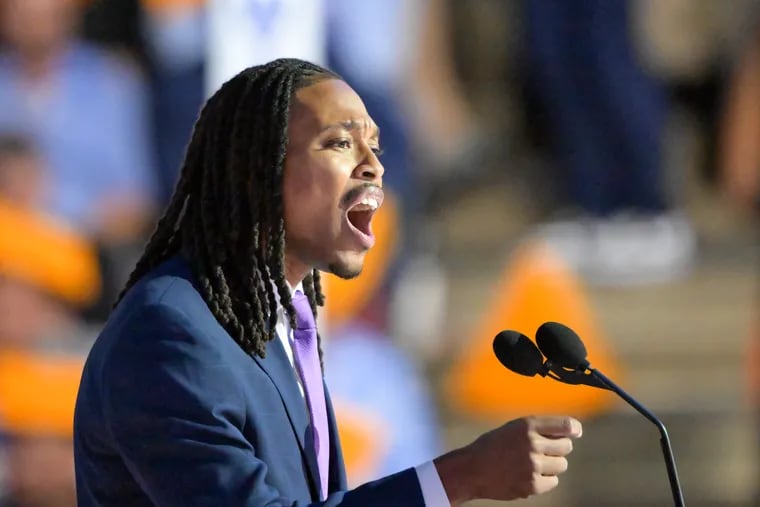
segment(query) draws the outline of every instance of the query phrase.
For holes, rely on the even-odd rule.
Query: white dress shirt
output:
[[[416,467],[415,468],[426,507],[450,507],[450,502],[443,486],[436,468],[431,460]],[[278,304],[277,315],[277,321],[275,329],[277,335],[280,340],[287,355],[290,363],[296,372],[296,376],[302,396],[304,395],[302,380],[295,366],[293,350],[294,340],[294,334],[286,315],[284,308]],[[291,287],[291,295],[297,290],[303,291],[302,285],[299,282],[294,291]]]

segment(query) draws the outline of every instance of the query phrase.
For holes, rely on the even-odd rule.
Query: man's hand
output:
[[[434,462],[451,504],[455,505],[474,499],[512,500],[546,492],[558,486],[558,475],[566,471],[568,466],[566,456],[572,451],[573,445],[571,439],[581,437],[582,427],[579,421],[570,417],[543,416],[517,419],[483,435],[469,445],[437,458]]]

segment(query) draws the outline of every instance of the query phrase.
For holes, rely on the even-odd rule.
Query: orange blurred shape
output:
[[[364,408],[339,400],[333,400],[335,409],[337,425],[348,477],[353,486],[375,478],[387,450],[389,437],[387,433],[386,426],[378,415]]]
[[[194,8],[192,9],[203,7],[208,3],[208,0],[140,0],[141,7],[153,12],[159,12],[176,10],[178,8]],[[105,0],[70,0],[85,7],[97,2],[105,2]]]
[[[396,198],[386,189],[384,202],[372,220],[372,229],[376,239],[375,245],[366,255],[363,269],[360,276],[351,280],[343,280],[331,274],[324,274],[323,279],[323,290],[326,296],[325,314],[327,318],[327,325],[333,329],[350,320],[360,312],[384,282],[388,269],[394,258],[397,244],[396,235],[400,233],[399,228],[398,206]]]
[[[166,9],[172,9],[189,7],[193,8],[203,6],[207,3],[206,0],[142,0],[142,3],[145,8],[149,10],[160,11]]]
[[[86,240],[51,218],[31,210],[23,209],[0,200],[0,276],[6,276],[21,280],[75,305],[82,305],[91,302],[97,295],[100,289],[100,278],[98,261],[94,249]]]
[[[84,362],[84,358],[58,355],[45,356],[39,353],[12,351],[2,351],[0,355],[0,428],[12,434],[27,436],[50,436],[71,438],[73,430],[73,419],[75,402]]]
[[[516,415],[545,414],[566,414],[580,417],[598,414],[608,408],[615,399],[609,392],[585,386],[571,386],[538,376],[532,378],[513,373],[501,365],[494,355],[492,345],[494,336],[504,329],[516,330],[535,340],[535,332],[541,324],[547,321],[561,322],[576,331],[587,347],[591,364],[614,379],[619,379],[619,369],[596,323],[580,282],[555,253],[542,243],[529,243],[520,247],[506,267],[489,306],[445,380],[447,397],[458,411],[473,417],[490,421]]]

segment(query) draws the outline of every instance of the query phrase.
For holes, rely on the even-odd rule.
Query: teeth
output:
[[[357,207],[362,207],[363,210],[365,206],[368,210],[375,210],[379,207],[378,204],[377,200],[374,198],[368,197],[370,198],[365,198],[361,201]]]

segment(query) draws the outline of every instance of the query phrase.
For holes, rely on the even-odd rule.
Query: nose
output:
[[[359,163],[354,171],[353,177],[380,185],[382,182],[382,177],[384,173],[384,168],[377,155],[368,146],[366,149],[366,155],[363,160]]]

